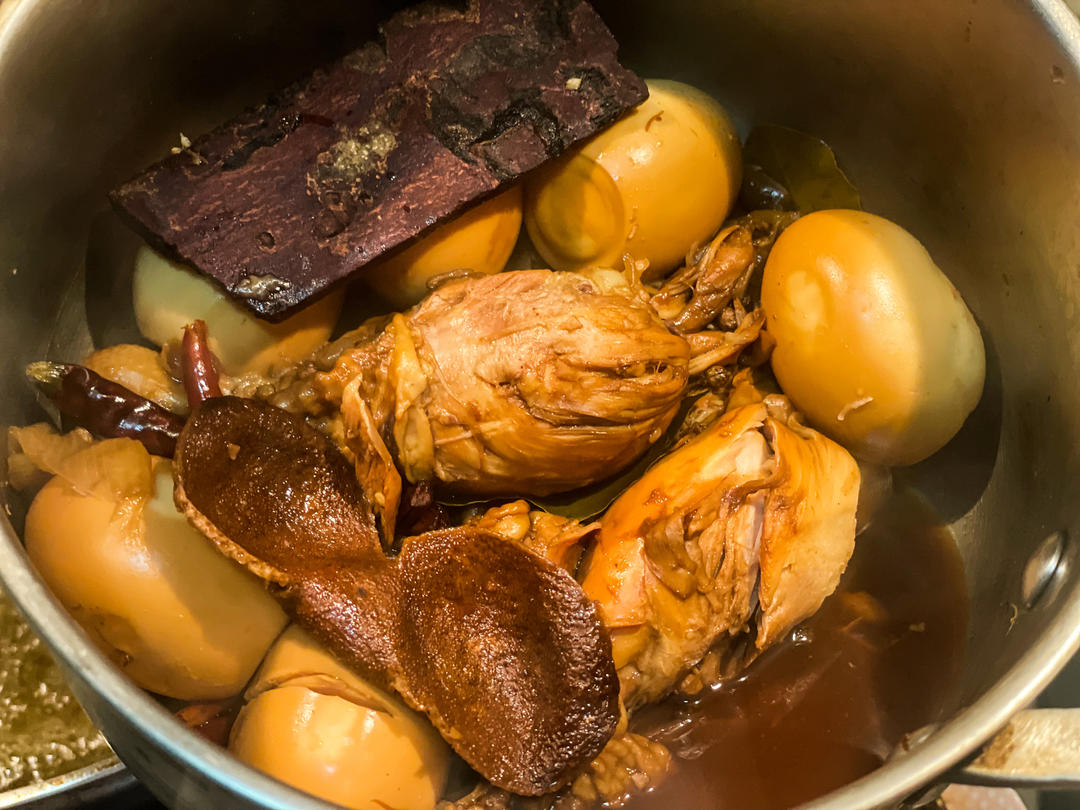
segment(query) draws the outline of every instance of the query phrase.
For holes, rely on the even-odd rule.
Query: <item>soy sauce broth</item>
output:
[[[879,766],[905,734],[940,717],[951,706],[961,671],[969,608],[962,563],[953,537],[930,507],[914,493],[893,494],[856,542],[856,549],[838,591],[787,642],[763,656],[739,678],[691,699],[672,699],[637,715],[633,728],[666,744],[674,755],[675,770],[656,791],[626,804],[633,810],[669,808],[715,808],[719,810],[777,810],[808,801],[863,776]]]

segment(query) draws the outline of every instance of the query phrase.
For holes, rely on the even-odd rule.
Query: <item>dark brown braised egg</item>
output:
[[[30,380],[77,429],[64,434],[42,425],[14,430],[14,464],[36,496],[25,540],[39,571],[99,645],[143,688],[190,703],[179,714],[255,768],[345,807],[471,810],[705,807],[772,810],[818,796],[880,766],[905,734],[946,710],[963,646],[966,612],[963,572],[951,537],[913,493],[892,493],[892,465],[926,458],[953,435],[978,400],[984,374],[981,337],[966,305],[912,234],[866,212],[825,144],[789,129],[760,127],[741,149],[731,117],[710,96],[674,81],[642,81],[616,62],[614,42],[585,2],[568,0],[556,20],[521,0],[472,0],[467,9],[407,11],[387,24],[387,50],[370,44],[267,104],[195,140],[117,191],[113,202],[152,244],[139,253],[135,295],[139,329],[161,352],[133,345],[102,347],[81,364],[41,362],[28,367]],[[375,301],[343,316],[341,335],[328,341],[345,291],[336,281],[366,272],[388,299],[415,305],[401,311]],[[249,311],[286,319],[267,327]]]

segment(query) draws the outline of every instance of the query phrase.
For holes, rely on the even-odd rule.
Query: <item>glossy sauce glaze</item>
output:
[[[722,810],[779,810],[810,800],[869,773],[886,759],[903,735],[936,719],[950,708],[962,667],[968,607],[963,565],[953,537],[926,502],[910,492],[892,496],[856,541],[856,550],[838,591],[785,643],[767,653],[736,680],[702,692],[695,699],[671,699],[637,715],[634,729],[666,744],[674,755],[675,770],[656,791],[626,803],[633,810],[692,807]]]

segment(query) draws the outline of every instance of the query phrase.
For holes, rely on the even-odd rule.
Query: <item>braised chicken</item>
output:
[[[613,651],[622,686],[621,697],[629,709],[660,699],[719,641],[750,634],[754,654],[777,642],[793,625],[812,614],[835,588],[853,550],[859,485],[858,467],[847,452],[818,433],[801,425],[781,396],[735,406],[709,429],[686,442],[654,467],[615,502],[602,519],[597,544],[583,577],[584,591],[596,601],[613,638]]]
[[[360,400],[371,411],[380,433],[388,433],[398,463],[410,482],[433,477],[465,492],[542,494],[574,488],[599,479],[629,464],[663,433],[678,408],[687,381],[690,350],[686,342],[670,332],[645,300],[620,272],[606,270],[574,274],[535,270],[451,282],[433,293],[414,311],[395,318],[384,338],[343,355],[334,370],[320,379],[331,401],[379,357],[376,379],[364,379],[352,403],[341,393],[345,424],[363,424],[353,406]],[[380,409],[387,396],[392,404]]]
[[[340,424],[311,404],[310,392],[300,398],[298,410],[329,425],[356,462],[358,476],[374,497],[385,546],[391,548],[403,476],[410,482],[436,480],[456,490],[470,493],[543,495],[584,486],[626,468],[663,434],[679,408],[690,378],[732,362],[758,337],[765,320],[761,309],[747,311],[739,299],[761,257],[755,251],[777,233],[778,225],[762,236],[751,222],[726,228],[673,282],[656,293],[639,283],[639,267],[629,260],[622,272],[597,268],[573,274],[536,270],[452,281],[439,288],[412,311],[394,316],[381,332],[361,330],[354,348],[342,351],[332,369],[314,374],[314,386],[331,413],[340,412]],[[704,328],[724,313],[733,324],[732,330]],[[300,392],[312,390],[301,376]]]

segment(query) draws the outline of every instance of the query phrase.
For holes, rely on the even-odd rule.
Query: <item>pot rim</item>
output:
[[[112,752],[102,760],[44,781],[0,792],[0,810],[4,810],[55,801],[61,797],[70,798],[72,793],[81,801],[90,801],[112,795],[135,784],[136,779]]]
[[[92,643],[48,589],[34,569],[7,515],[0,520],[0,583],[75,683],[105,699],[113,712],[188,769],[254,803],[275,810],[331,810],[335,806],[290,787],[240,762],[222,749],[183,727],[150,695],[134,685]],[[928,786],[1005,726],[1011,717],[1032,702],[1080,647],[1080,576],[1059,596],[1060,608],[1028,650],[989,690],[960,712],[916,748],[846,786],[801,806],[818,810],[848,810],[852,808],[877,808],[892,805]],[[1028,0],[1028,4],[1054,39],[1075,75],[1080,76],[1080,22],[1063,0]],[[36,0],[4,0],[0,5],[0,57],[15,44],[19,30],[44,4]],[[119,772],[119,765],[99,764],[76,772],[83,780],[108,778]]]

